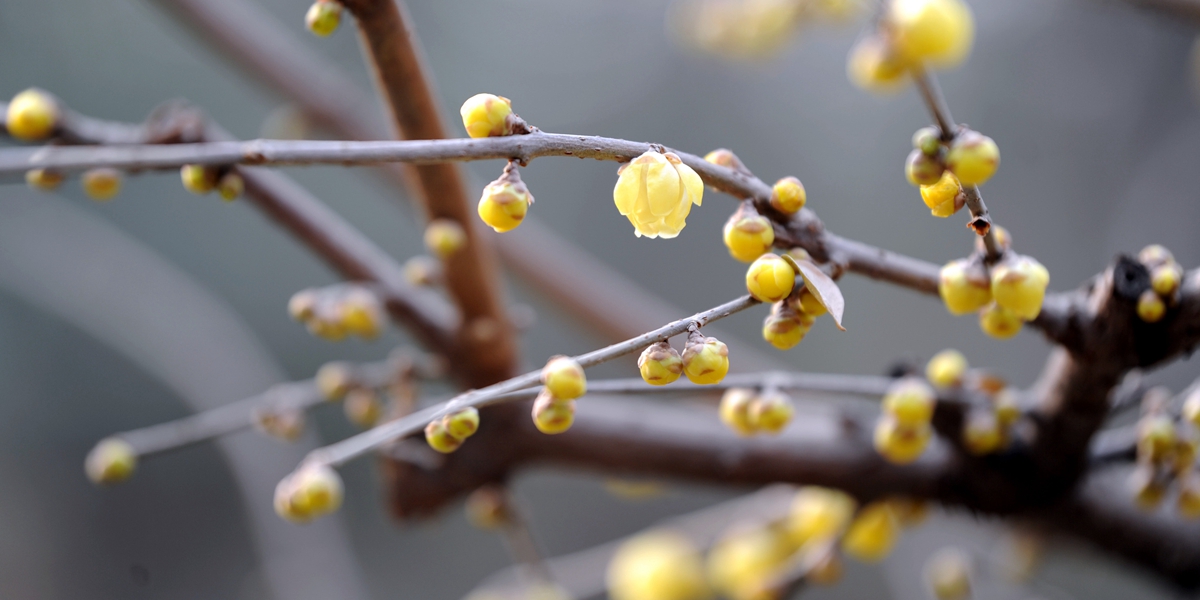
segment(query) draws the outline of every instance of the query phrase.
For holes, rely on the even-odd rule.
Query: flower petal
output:
[[[625,167],[619,176],[618,181],[614,189],[614,201],[621,215],[628,215],[633,211],[638,199],[639,193],[644,193],[643,183],[645,172],[645,165],[631,164]]]
[[[675,166],[686,191],[689,200],[697,206],[701,205],[704,188],[703,181],[693,169],[685,164],[680,163]]]
[[[649,211],[656,216],[664,216],[671,213],[681,201],[683,191],[679,175],[675,168],[663,157],[662,159],[646,167],[646,185]]]

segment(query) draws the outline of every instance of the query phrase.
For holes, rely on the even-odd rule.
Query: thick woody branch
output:
[[[462,314],[463,322],[457,341],[459,346],[454,368],[470,386],[487,385],[514,375],[517,365],[516,331],[507,317],[495,256],[489,240],[477,222],[463,172],[459,166],[449,163],[416,165],[415,170],[418,195],[428,219],[448,219],[459,223],[466,233],[465,244],[453,254],[445,258],[444,285]],[[434,140],[448,137],[434,89],[435,84],[425,65],[419,41],[400,0],[355,0],[342,2],[355,15],[368,60],[388,106],[395,136],[412,140]]]

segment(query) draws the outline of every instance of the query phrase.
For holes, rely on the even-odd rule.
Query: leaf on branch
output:
[[[846,330],[841,323],[844,310],[844,298],[837,284],[813,262],[804,260],[798,260],[793,263],[799,270],[810,293],[826,308],[840,330]]]

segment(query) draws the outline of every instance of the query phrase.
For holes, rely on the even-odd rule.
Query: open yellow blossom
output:
[[[703,191],[703,184],[699,176],[673,153],[663,154],[650,150],[633,160],[619,172],[619,178],[614,190],[614,201],[621,214],[627,217],[634,226],[636,236],[675,238],[684,227],[692,204],[701,205]]]

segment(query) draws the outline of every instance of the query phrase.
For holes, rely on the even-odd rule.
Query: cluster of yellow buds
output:
[[[754,390],[743,388],[730,388],[723,394],[719,407],[719,415],[722,421],[738,434],[744,436],[750,436],[760,433],[778,434],[793,420],[794,408],[790,399],[787,395],[775,390],[770,390],[758,395]]]
[[[1143,414],[1137,424],[1137,465],[1129,478],[1136,505],[1145,510],[1154,510],[1162,503],[1173,483],[1178,483],[1176,509],[1180,515],[1190,519],[1200,518],[1200,475],[1194,469],[1196,456],[1200,443],[1196,430],[1200,427],[1200,389],[1193,389],[1184,402],[1182,417],[1190,426],[1182,426],[1169,413],[1170,393],[1163,388],[1153,388],[1142,399]]]
[[[1173,254],[1163,246],[1155,244],[1143,248],[1138,256],[1140,262],[1146,267],[1150,274],[1150,287],[1139,297],[1136,310],[1140,319],[1147,323],[1158,323],[1165,315],[1168,308],[1178,304],[1180,296],[1179,291],[1183,277],[1183,269],[1175,260]]]
[[[748,287],[753,295],[755,289],[765,297],[769,293],[776,297],[787,286],[790,271],[793,284],[783,299],[775,302],[763,323],[762,333],[764,340],[779,350],[787,350],[797,345],[811,329],[816,319],[828,312],[823,300],[810,289],[811,283],[801,278],[799,285],[795,284],[795,276],[801,261],[810,261],[808,253],[800,248],[794,248],[777,260],[771,259],[775,254],[764,255],[762,264],[757,261],[747,276]]]
[[[482,220],[497,232],[511,231],[521,224],[530,206],[534,203],[534,199],[521,179],[515,162],[510,161],[499,178],[485,186],[477,210]]]
[[[305,523],[319,517],[336,511],[342,504],[344,492],[341,478],[331,467],[323,465],[306,465],[279,482],[276,488],[274,498],[274,507],[277,514],[286,520],[297,523]]]
[[[907,464],[916,460],[924,451],[932,436],[931,422],[936,404],[936,397],[933,390],[924,382],[915,378],[906,378],[895,382],[884,396],[882,404],[883,413],[877,423],[874,434],[874,447],[888,461],[897,464]]]
[[[182,166],[180,171],[183,187],[190,192],[197,195],[205,195],[215,190],[227,202],[231,202],[240,196],[244,191],[244,180],[235,168],[192,164]]]
[[[715,384],[720,382],[728,372],[729,366],[727,346],[715,338],[705,336],[696,331],[691,331],[682,355],[666,341],[658,342],[647,347],[641,354],[637,362],[640,375],[649,384],[659,386],[666,385],[679,379],[680,375],[685,375],[691,382],[699,384]]]
[[[993,233],[1005,251],[999,262],[991,267],[990,275],[984,261],[984,254],[981,247],[970,257],[949,262],[941,270],[939,278],[939,293],[950,313],[960,315],[978,311],[981,329],[990,336],[999,339],[1007,339],[1017,335],[1024,322],[1034,320],[1041,310],[1049,280],[1048,270],[1035,259],[1007,251],[1012,242],[1009,234],[1001,226],[993,226]]]
[[[958,132],[949,143],[945,142],[939,129],[930,126],[917,130],[913,137],[913,148],[905,162],[905,176],[911,184],[919,187],[922,199],[933,216],[946,218],[955,213],[965,205],[966,198],[963,186],[979,185],[990,179],[998,168],[1000,158],[998,146],[992,139],[968,128]]]
[[[133,446],[123,439],[115,437],[111,437],[100,441],[89,453],[85,460],[85,472],[90,481],[98,485],[119,483],[131,477],[136,468],[137,462],[137,454]]]
[[[310,7],[305,16],[306,27],[315,35],[322,37],[326,37],[332,34],[340,24],[343,5],[337,0],[317,0]]]
[[[961,436],[963,447],[969,452],[976,455],[990,454],[1004,448],[1010,439],[1010,428],[1021,416],[1017,395],[1002,379],[986,372],[970,369],[966,357],[956,350],[948,349],[935,355],[927,364],[925,373],[928,381],[937,388],[951,390],[967,390],[986,397],[989,403],[985,406],[975,406],[968,410],[965,416]]]
[[[974,40],[974,20],[970,9],[964,0],[888,0],[876,31],[860,40],[851,51],[847,68],[848,75],[852,82],[866,90],[884,92],[896,90],[905,82],[910,71],[930,66],[942,68],[955,66],[963,62],[969,53]]]
[[[619,177],[613,193],[614,201],[621,215],[626,216],[634,227],[636,237],[662,238],[667,239],[676,237],[686,225],[686,220],[693,204],[700,206],[702,202],[704,185],[699,175],[672,152],[661,153],[651,149],[619,168]]]
[[[311,333],[331,341],[340,341],[348,335],[355,335],[368,340],[376,338],[381,334],[386,323],[385,314],[382,303],[375,293],[363,286],[351,284],[341,284],[320,289],[312,288],[303,290],[293,295],[288,304],[288,312],[293,319],[305,324]]]
[[[777,55],[800,29],[807,25],[828,22],[842,23],[859,13],[863,4],[855,0],[693,0],[678,3],[669,15],[668,23],[672,32],[681,43],[712,55],[734,60],[762,60]]]
[[[684,534],[669,529],[660,529],[641,533],[623,542],[614,553],[606,569],[606,580],[609,596],[614,600],[703,600],[711,597],[711,591],[705,575],[703,563],[695,544]]]
[[[538,430],[547,434],[558,434],[566,431],[573,425],[575,410],[575,401],[586,393],[587,387],[586,376],[582,366],[574,359],[564,356],[551,357],[541,372],[543,388],[535,400],[532,410],[533,421]]]
[[[478,430],[480,421],[479,411],[473,407],[467,407],[445,415],[428,423],[424,432],[428,445],[435,450],[442,453],[450,453],[456,450],[471,436]]]

